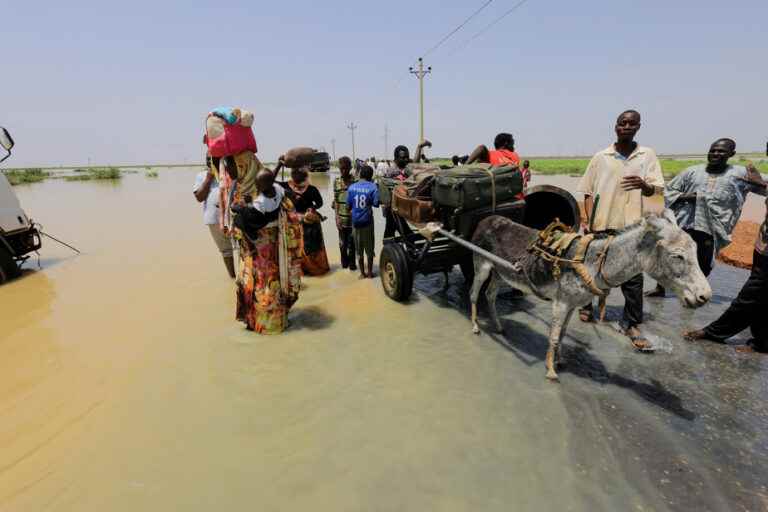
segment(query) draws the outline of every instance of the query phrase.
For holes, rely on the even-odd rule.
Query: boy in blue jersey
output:
[[[373,265],[375,240],[372,207],[379,207],[379,199],[378,188],[372,181],[374,171],[370,166],[364,165],[360,171],[360,180],[350,186],[347,192],[347,204],[351,209],[351,215],[355,247],[358,252],[358,262],[362,277],[373,278]],[[364,265],[364,253],[367,257],[368,271]]]

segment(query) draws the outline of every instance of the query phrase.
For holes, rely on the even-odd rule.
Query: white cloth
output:
[[[285,195],[285,191],[279,184],[275,183],[274,188],[276,193],[274,197],[269,198],[260,193],[253,201],[251,206],[255,209],[263,213],[270,213],[277,209],[280,205]]]
[[[387,164],[383,161],[380,161],[377,165],[375,169],[375,177],[379,177],[383,176],[386,172],[388,168]]]
[[[218,225],[219,221],[219,209],[220,205],[219,192],[219,185],[215,178],[211,183],[210,189],[207,198],[202,202],[203,210],[203,220],[205,225],[210,225],[214,224]],[[202,186],[208,171],[204,171],[197,174],[193,192],[197,192]]]

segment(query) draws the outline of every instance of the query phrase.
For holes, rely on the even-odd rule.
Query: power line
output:
[[[477,33],[463,43],[452,52],[449,56],[453,56],[454,55],[468,46],[472,42],[481,36],[493,27],[515,11],[529,0],[521,0],[507,11]]]
[[[491,4],[493,0],[487,0],[485,3],[459,25],[445,36],[432,47],[425,52],[421,57],[422,59],[437,49],[462,28],[481,12]]]

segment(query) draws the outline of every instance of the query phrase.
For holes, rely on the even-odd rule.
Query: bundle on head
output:
[[[304,167],[310,165],[313,156],[316,152],[314,149],[306,147],[295,147],[286,152],[283,159],[286,166],[293,169]]]

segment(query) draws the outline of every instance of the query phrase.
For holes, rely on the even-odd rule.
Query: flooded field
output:
[[[768,510],[768,409],[768,358],[713,344],[688,345],[678,334],[686,325],[702,325],[723,312],[746,278],[746,272],[719,265],[711,277],[715,294],[712,303],[694,312],[681,310],[674,298],[646,303],[648,331],[666,341],[667,350],[653,355],[639,354],[609,327],[573,323],[565,344],[561,385],[544,380],[548,306],[534,298],[498,301],[507,335],[471,335],[466,294],[459,271],[452,274],[447,292],[441,275],[417,278],[412,302],[397,305],[384,295],[379,280],[359,280],[356,274],[339,268],[336,231],[330,220],[324,226],[332,274],[309,279],[291,315],[292,328],[280,337],[259,337],[234,321],[234,291],[191,192],[196,170],[161,170],[156,180],[130,174],[118,182],[69,183],[57,179],[16,189],[27,212],[51,234],[81,249],[81,257],[47,239],[39,261],[29,261],[24,277],[0,288],[0,511],[272,510],[393,511],[530,510],[534,511],[651,510]],[[331,217],[329,176],[311,176],[329,201],[322,213]],[[612,294],[609,316],[619,315],[620,293]],[[569,178],[546,177],[546,182],[570,186]]]

